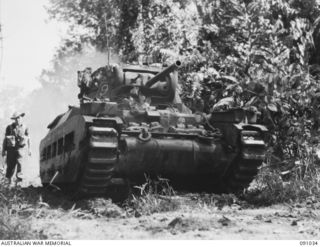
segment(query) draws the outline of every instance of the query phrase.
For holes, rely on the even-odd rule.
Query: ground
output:
[[[221,195],[192,193],[177,191],[173,194],[161,196],[145,193],[142,197],[136,194],[124,203],[116,204],[106,198],[89,198],[75,201],[55,188],[50,187],[46,188],[40,187],[40,182],[27,183],[22,187],[9,188],[5,186],[3,175],[0,174],[0,205],[2,212],[0,218],[0,232],[4,230],[8,232],[0,234],[0,239],[89,239],[93,240],[128,239],[208,239],[212,240],[269,239],[275,240],[284,239],[290,240],[301,239],[320,239],[320,203],[312,198],[300,203],[290,203],[260,206],[245,199],[230,195]]]
[[[43,194],[43,189],[30,189],[34,195],[41,195],[36,206],[37,210],[32,213],[28,220],[32,231],[38,234],[40,239],[92,239],[96,240],[125,239],[212,239],[232,240],[237,239],[271,239],[275,240],[284,239],[290,240],[299,239],[320,239],[320,204],[311,201],[300,204],[282,204],[265,207],[259,207],[248,204],[234,197],[203,194],[190,194],[184,193],[170,197],[170,203],[177,205],[170,210],[164,212],[146,213],[148,209],[140,211],[126,205],[119,206],[104,198],[97,198],[87,199],[75,202],[64,199],[54,193],[48,196]],[[23,216],[24,209],[28,213],[28,206],[18,213]]]
[[[200,206],[197,208],[183,208],[174,212],[156,213],[151,215],[138,217],[127,217],[124,215],[112,218],[90,214],[79,214],[75,210],[71,218],[69,213],[58,218],[44,217],[34,219],[32,223],[33,227],[36,231],[41,232],[51,239],[160,239],[223,239],[227,240],[240,239],[272,239],[276,240],[281,239],[319,239],[320,235],[320,212],[318,209],[293,207],[288,205],[278,205],[269,207],[257,208],[249,208],[243,209],[236,205],[232,206],[227,206],[220,209],[213,207]]]

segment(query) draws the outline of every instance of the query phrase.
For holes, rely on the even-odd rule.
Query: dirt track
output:
[[[227,205],[213,205],[209,206],[189,194],[184,196],[178,196],[173,199],[181,202],[180,208],[176,211],[146,215],[134,214],[128,215],[128,211],[113,204],[109,201],[103,199],[91,200],[90,209],[88,205],[66,210],[45,207],[43,212],[39,214],[39,218],[33,218],[32,227],[35,231],[40,232],[44,238],[55,239],[177,239],[226,239],[230,240],[239,239],[320,239],[320,203],[314,203],[298,204],[293,206],[287,205],[276,205],[268,207],[255,208],[251,206],[242,206],[237,204]],[[88,204],[88,200],[80,203]]]
[[[3,194],[9,198],[14,196],[23,198],[23,203],[18,205],[11,205],[18,208],[17,213],[18,217],[27,221],[37,236],[42,239],[101,239],[105,240],[114,239],[226,239],[230,240],[237,239],[287,239],[291,240],[298,239],[320,239],[320,203],[311,199],[301,204],[283,204],[266,207],[258,207],[229,195],[217,196],[219,195],[178,193],[175,197],[162,198],[155,213],[147,214],[148,208],[141,207],[139,210],[129,205],[123,205],[119,206],[106,199],[88,199],[76,202],[69,200],[61,194],[47,189],[30,187],[23,189],[8,190],[2,186]],[[170,208],[162,211],[161,206]]]

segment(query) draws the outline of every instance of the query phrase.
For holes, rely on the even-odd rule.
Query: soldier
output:
[[[10,186],[13,186],[12,180],[11,180],[16,168],[16,182],[22,182],[21,171],[21,167],[27,152],[31,156],[30,147],[30,142],[28,130],[22,122],[22,117],[26,114],[24,113],[15,112],[12,116],[13,123],[7,126],[3,143],[2,156],[6,156],[7,167],[6,170],[6,175],[7,181]]]

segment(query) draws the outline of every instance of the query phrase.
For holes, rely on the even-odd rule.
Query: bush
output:
[[[269,165],[269,166],[262,167],[256,179],[255,184],[244,196],[248,202],[258,205],[269,205],[277,203],[290,202],[304,202],[308,198],[318,201],[320,200],[320,169],[318,157],[312,155],[307,161],[306,165],[296,161],[296,163],[291,170],[282,171]],[[310,160],[315,160],[314,162],[310,162]]]
[[[32,231],[31,224],[32,216],[34,218],[35,208],[30,208],[29,202],[22,197],[21,192],[19,188],[15,188],[9,189],[4,186],[3,179],[0,178],[0,239],[38,239],[39,237],[38,233]],[[33,201],[34,199],[29,198]]]

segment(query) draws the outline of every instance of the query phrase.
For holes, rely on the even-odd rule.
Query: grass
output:
[[[147,179],[146,183],[141,186],[136,188],[137,193],[121,205],[114,204],[112,201],[106,198],[92,198],[74,202],[67,199],[59,192],[53,192],[43,188],[21,188],[17,187],[9,189],[5,184],[2,176],[0,173],[0,239],[7,239],[11,240],[18,239],[41,239],[52,238],[44,227],[34,228],[34,223],[41,219],[45,222],[51,222],[51,220],[61,219],[66,220],[70,218],[84,219],[105,218],[120,218],[147,215],[158,212],[173,211],[179,209],[180,205],[180,201],[174,199],[175,192],[169,184],[168,180],[160,178],[156,180]]]
[[[181,205],[179,200],[174,198],[175,192],[169,184],[169,180],[160,178],[153,180],[146,176],[146,181],[143,185],[134,187],[139,193],[132,194],[130,198],[126,201],[124,205],[128,214],[136,216],[146,215],[150,215],[154,213],[166,212],[171,211],[175,211],[179,209]]]
[[[47,239],[46,229],[35,230],[33,223],[40,219],[56,219],[64,217],[74,217],[75,215],[73,210],[71,210],[73,203],[69,201],[59,198],[43,188],[23,188],[19,187],[9,188],[5,185],[5,181],[2,174],[0,174],[0,239],[6,239],[10,240],[21,239]]]
[[[92,198],[74,202],[67,199],[58,192],[53,192],[43,188],[21,188],[17,187],[8,189],[4,182],[3,176],[0,173],[0,239],[43,239],[48,238],[45,229],[39,230],[34,230],[32,224],[42,218],[44,222],[61,218],[66,219],[70,218],[91,219],[104,217],[105,218],[117,218],[130,217],[140,215],[147,215],[158,212],[171,211],[177,210],[180,205],[178,200],[173,199],[175,193],[169,184],[168,180],[160,178],[156,180],[147,179],[146,183],[141,186],[136,188],[137,193],[121,205],[114,204],[112,201],[106,198]]]
[[[3,179],[1,179],[0,184],[0,234],[0,239],[35,239],[40,238],[39,234],[35,232],[31,229],[31,219],[35,212],[35,207],[31,206],[34,199],[30,197],[28,199],[21,197],[21,189],[9,189],[4,186]],[[24,195],[28,197],[30,195]]]

